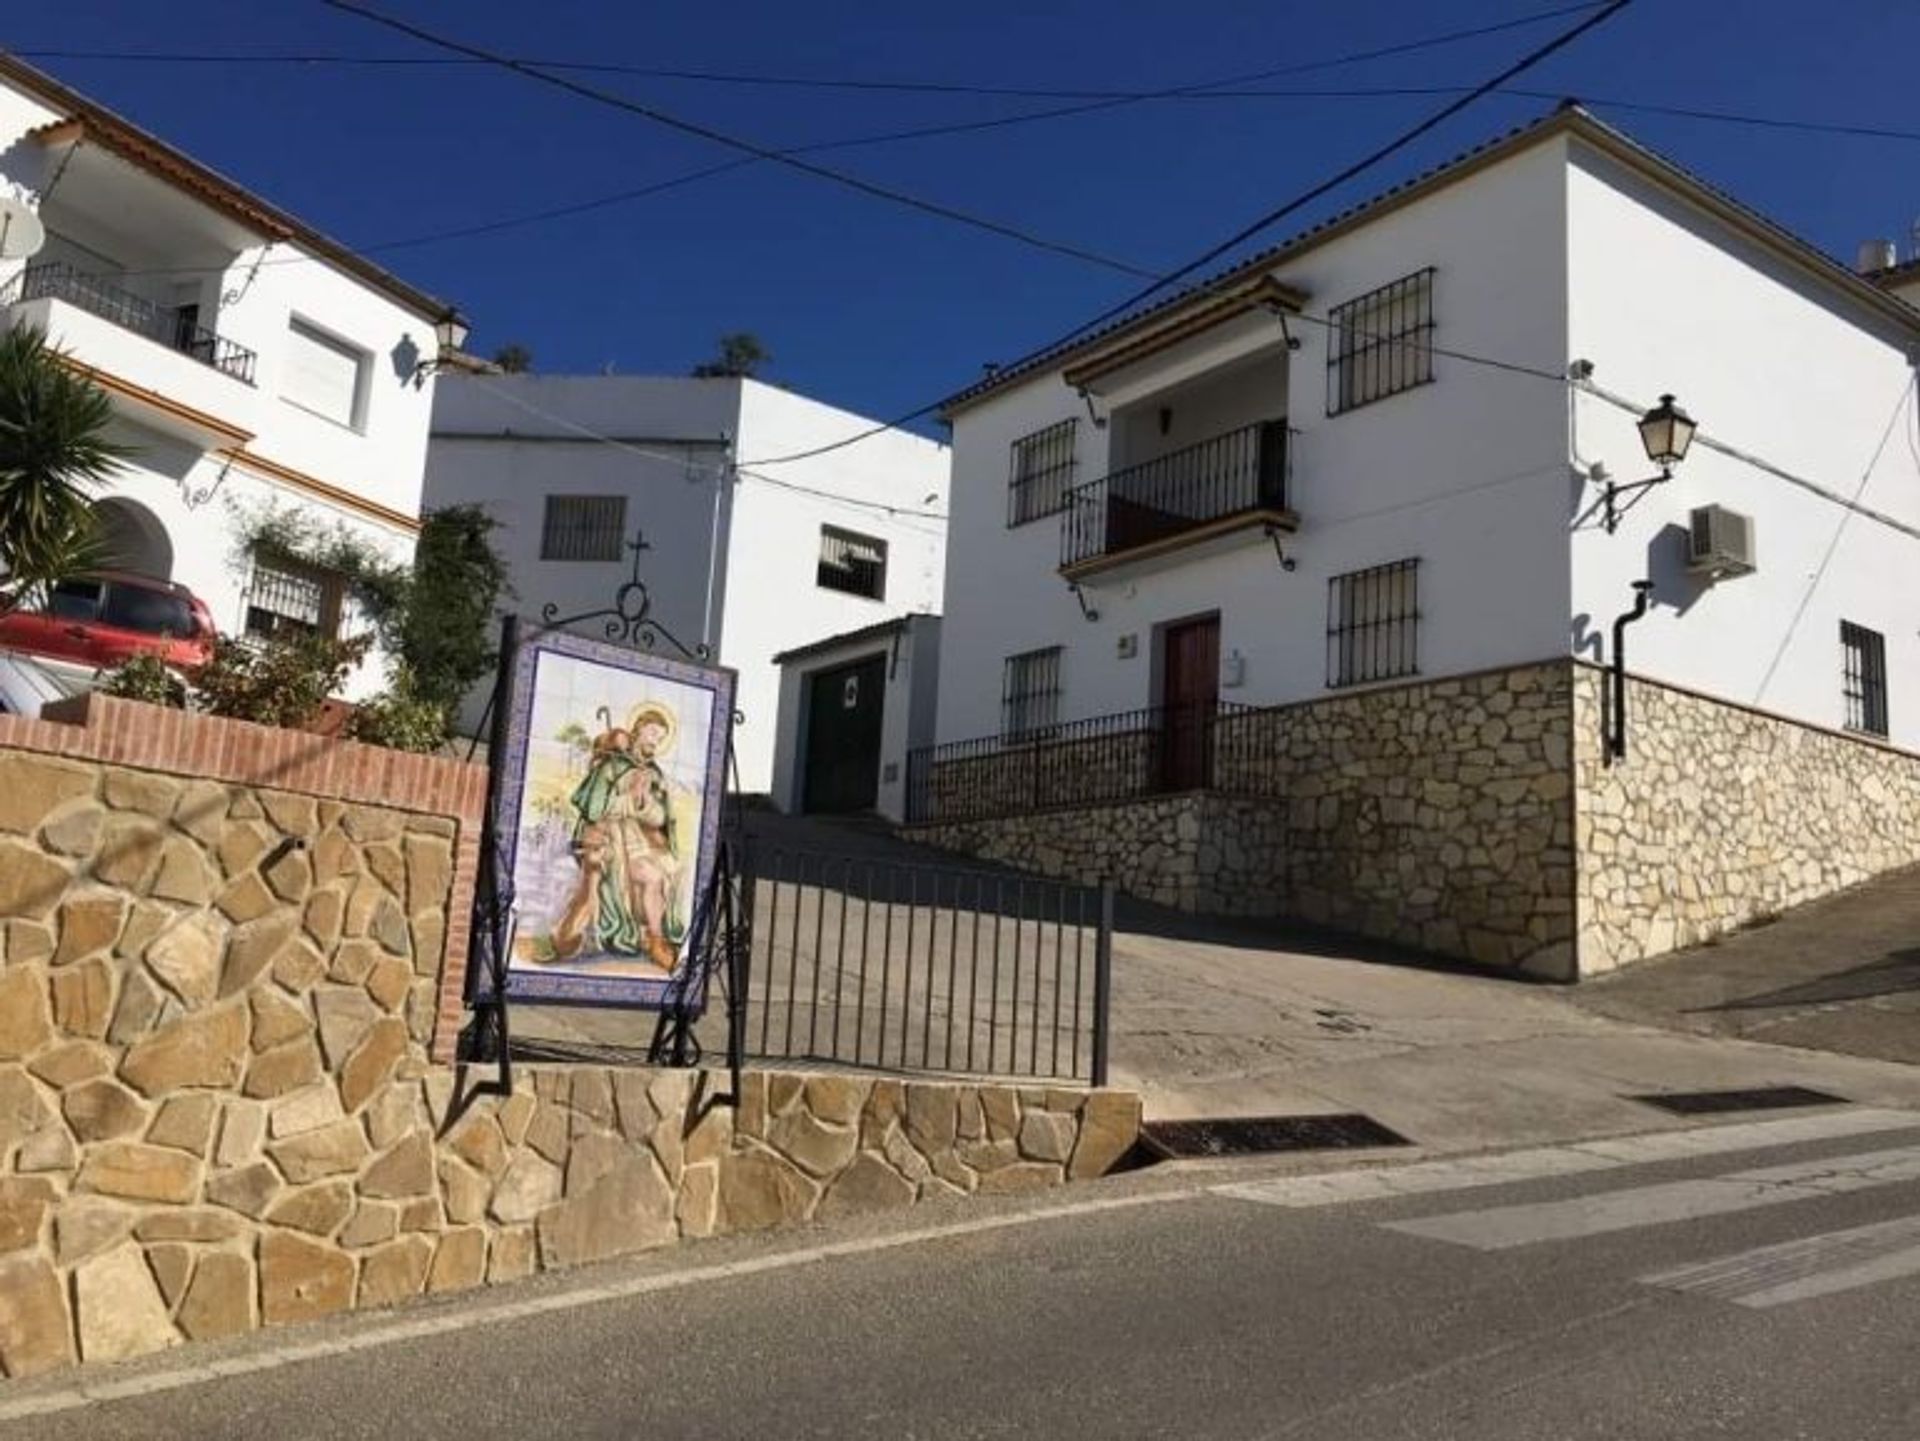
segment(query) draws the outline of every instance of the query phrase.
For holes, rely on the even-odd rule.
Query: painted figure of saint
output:
[[[551,936],[555,960],[572,957],[586,950],[643,958],[669,974],[675,967],[686,928],[681,899],[682,869],[694,863],[698,799],[667,776],[659,761],[670,751],[679,729],[672,709],[651,700],[636,709],[626,729],[610,728],[595,738],[587,774],[569,798],[574,817],[571,849],[580,868],[580,879],[554,925]]]

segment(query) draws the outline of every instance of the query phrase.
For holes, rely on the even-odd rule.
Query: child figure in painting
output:
[[[595,739],[587,774],[569,798],[574,820],[572,849],[581,869],[580,879],[551,931],[555,959],[573,957],[589,946],[603,953],[643,958],[671,974],[685,930],[680,897],[682,868],[687,859],[682,840],[696,833],[698,800],[666,776],[659,761],[671,748],[679,728],[671,708],[651,700],[637,708],[625,730],[610,727]]]

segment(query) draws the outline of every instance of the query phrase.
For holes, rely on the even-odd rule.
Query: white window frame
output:
[[[354,391],[349,417],[344,420],[288,394],[285,388],[285,358],[283,364],[280,398],[283,402],[312,416],[357,433],[365,432],[370,393],[373,356],[370,350],[296,312],[289,315],[287,335],[352,358],[355,365]]]

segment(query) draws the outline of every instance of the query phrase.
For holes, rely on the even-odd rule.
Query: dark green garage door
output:
[[[877,799],[887,659],[884,654],[845,666],[816,673],[809,683],[803,800],[803,810],[813,813],[843,813],[873,809]]]

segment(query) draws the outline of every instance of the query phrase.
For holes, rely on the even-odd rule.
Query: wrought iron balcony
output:
[[[116,287],[100,277],[85,274],[64,263],[51,262],[27,266],[7,298],[11,304],[46,299],[62,300],[125,329],[186,355],[249,385],[254,383],[257,354],[198,324],[192,307],[165,306]]]
[[[1289,433],[1284,420],[1248,425],[1069,490],[1062,526],[1061,570],[1070,575],[1096,569],[1121,555],[1226,531],[1248,523],[1272,523],[1292,530],[1296,520],[1288,509]]]

